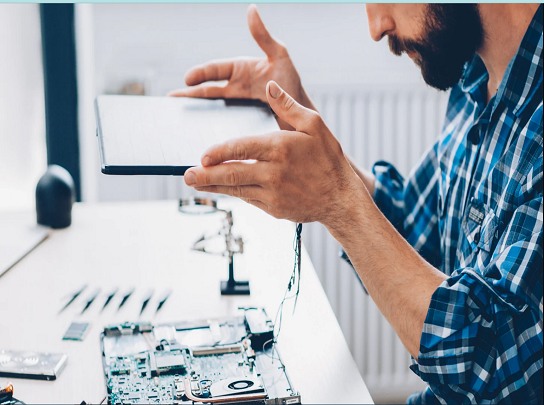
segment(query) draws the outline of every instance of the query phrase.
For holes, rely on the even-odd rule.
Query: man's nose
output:
[[[366,9],[367,15],[370,34],[374,41],[380,41],[383,37],[387,35],[395,29],[394,21],[388,11],[389,8],[387,4],[366,4]]]

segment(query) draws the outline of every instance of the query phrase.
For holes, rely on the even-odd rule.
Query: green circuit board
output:
[[[243,319],[235,318],[232,322],[224,322],[209,328],[198,325],[192,329],[186,325],[162,325],[156,328],[149,325],[136,325],[127,324],[117,328],[119,333],[108,335],[108,329],[102,336],[103,360],[109,404],[176,404],[193,403],[186,394],[185,380],[190,381],[191,395],[204,403],[208,400],[221,396],[228,398],[232,397],[232,403],[236,403],[236,396],[251,394],[260,394],[262,398],[251,402],[257,404],[293,404],[300,403],[300,396],[293,390],[285,372],[283,364],[271,347],[266,351],[253,349]],[[210,335],[222,336],[223,343],[209,346]],[[209,345],[194,345],[200,341]]]

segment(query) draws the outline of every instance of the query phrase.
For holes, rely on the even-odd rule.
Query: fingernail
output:
[[[185,181],[187,185],[192,185],[196,183],[196,177],[194,173],[192,172],[190,172],[185,174]]]
[[[269,93],[272,98],[277,99],[281,93],[281,90],[279,86],[273,81],[271,81],[269,85]]]
[[[202,165],[205,166],[210,166],[212,163],[212,159],[208,156],[207,155],[202,158]]]

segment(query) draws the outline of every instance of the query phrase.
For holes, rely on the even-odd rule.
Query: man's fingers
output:
[[[300,132],[304,132],[309,134],[315,131],[322,121],[318,113],[314,111],[304,107],[298,103],[288,94],[274,81],[269,81],[266,90],[267,98],[270,106],[279,117]]]
[[[272,215],[270,211],[270,207],[265,203],[257,198],[259,195],[261,199],[262,197],[263,190],[257,186],[227,187],[218,186],[212,186],[206,187],[197,188],[198,191],[206,192],[217,193],[233,196],[241,199],[247,203],[253,205],[262,210]]]
[[[283,52],[285,52],[285,47],[273,38],[266,28],[260,17],[255,4],[251,4],[248,9],[248,13],[247,14],[249,30],[254,39],[267,56],[271,58],[279,55]]]
[[[264,190],[259,186],[206,186],[202,187],[197,187],[196,190],[198,191],[214,193],[222,194],[232,196],[246,200],[251,201],[257,201],[258,199],[263,197]]]
[[[261,183],[261,177],[260,169],[256,163],[242,162],[229,162],[224,164],[208,167],[195,167],[188,169],[184,175],[186,184],[193,187],[214,186],[237,186],[256,185]]]
[[[196,66],[187,71],[185,77],[185,81],[188,86],[194,86],[209,81],[229,80],[231,78],[234,66],[234,60],[218,60],[209,62],[203,65]]]
[[[167,96],[176,97],[185,97],[202,98],[217,99],[222,98],[226,98],[226,94],[225,87],[218,86],[198,85],[199,86],[184,88],[180,89],[169,92]]]
[[[244,201],[249,204],[253,205],[262,210],[269,213],[269,207],[263,202],[259,200],[247,198],[240,198]]]
[[[212,146],[204,154],[201,161],[202,165],[206,167],[233,160],[257,160],[266,161],[270,160],[271,146],[272,135],[262,135],[260,136],[252,136],[230,140],[224,143]]]

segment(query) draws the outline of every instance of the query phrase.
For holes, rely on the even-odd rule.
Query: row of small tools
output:
[[[84,303],[82,307],[81,314],[85,313],[98,299],[101,291],[101,288],[95,288],[91,293],[86,296]],[[61,313],[74,303],[87,289],[89,285],[85,285],[68,296],[67,302],[63,306],[60,311]],[[104,302],[100,311],[104,311],[116,296],[119,295],[119,288],[115,287],[106,294]],[[155,312],[156,313],[161,310],[172,293],[172,289],[167,289],[159,296]],[[121,300],[118,306],[117,310],[120,310],[134,294],[135,288],[131,287],[121,294]],[[154,290],[150,288],[141,300],[141,305],[140,316],[148,306],[154,294]]]

